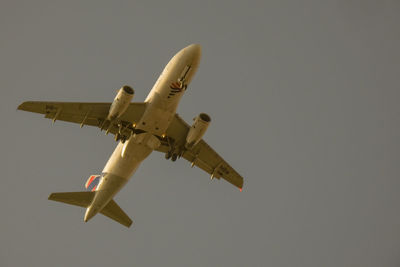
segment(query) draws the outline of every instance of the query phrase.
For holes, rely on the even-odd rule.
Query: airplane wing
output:
[[[60,120],[80,124],[81,126],[85,125],[89,125],[97,127],[101,127],[108,114],[111,103],[91,103],[69,102],[53,102],[31,101],[27,101],[18,106],[18,110],[22,110],[37,113],[44,114],[46,118],[52,119],[53,121]],[[126,128],[131,127],[133,123],[138,122],[142,115],[145,109],[145,103],[131,103],[126,111],[120,119],[121,124]],[[110,128],[110,132],[114,134],[118,133],[118,126],[113,124]]]
[[[182,157],[192,163],[192,166],[197,166],[209,174],[214,178],[218,179],[222,178],[240,189],[243,187],[243,177],[237,172],[216,152],[203,140],[202,140],[190,150],[184,150]],[[176,114],[169,127],[166,133],[167,137],[173,139],[175,146],[183,147],[186,141],[186,137],[190,127],[185,121]],[[162,141],[162,145],[157,150],[161,152],[167,152],[169,148],[168,143]]]

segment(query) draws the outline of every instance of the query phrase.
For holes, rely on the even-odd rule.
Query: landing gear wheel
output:
[[[124,136],[121,137],[121,142],[124,143],[125,143],[126,139],[126,137]]]
[[[174,155],[173,153],[171,159],[174,163],[177,159],[177,154],[174,153]]]
[[[167,160],[171,158],[172,155],[170,151],[168,151],[165,155],[165,159],[167,159]]]

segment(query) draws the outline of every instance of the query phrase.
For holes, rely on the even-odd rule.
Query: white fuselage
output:
[[[199,65],[201,53],[200,45],[192,44],[178,52],[169,62],[166,66],[147,97],[145,101],[146,105],[146,109],[140,121],[137,123],[136,128],[145,131],[142,133],[132,135],[125,143],[119,142],[116,148],[103,169],[102,178],[96,190],[96,194],[91,204],[87,209],[84,220],[88,220],[104,208],[107,204],[120,190],[126,183],[137,169],[142,161],[150,155],[150,153],[160,145],[160,141],[154,135],[162,136],[166,131],[176,112],[177,107],[182,96],[193,77]]]

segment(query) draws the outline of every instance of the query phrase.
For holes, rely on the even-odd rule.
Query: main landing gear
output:
[[[123,126],[122,122],[117,124],[118,128],[118,132],[115,135],[115,136],[114,140],[118,142],[120,139],[122,143],[125,143],[134,133],[135,128],[136,124],[133,125],[133,129],[128,127],[129,126]]]
[[[121,140],[122,143],[126,143],[125,142],[127,139],[128,138],[124,135],[120,135],[122,134],[118,133],[116,134],[115,135],[115,141],[117,141]]]
[[[166,152],[165,157],[167,160],[170,159],[174,162],[177,160],[179,154],[175,153],[175,142],[174,140],[167,137],[167,143],[168,141],[169,150]]]
[[[165,159],[168,159],[166,160],[170,159],[174,162],[177,160],[178,156],[178,154],[174,153],[173,153],[170,151],[168,151],[165,155]]]

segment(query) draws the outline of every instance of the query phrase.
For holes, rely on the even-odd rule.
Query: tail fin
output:
[[[51,200],[61,202],[86,208],[90,206],[94,197],[96,193],[95,191],[87,191],[83,192],[72,192],[54,193],[50,194],[48,199]],[[128,216],[118,205],[114,200],[110,200],[109,203],[99,212],[104,215],[114,220],[127,227],[131,227],[132,221]]]

